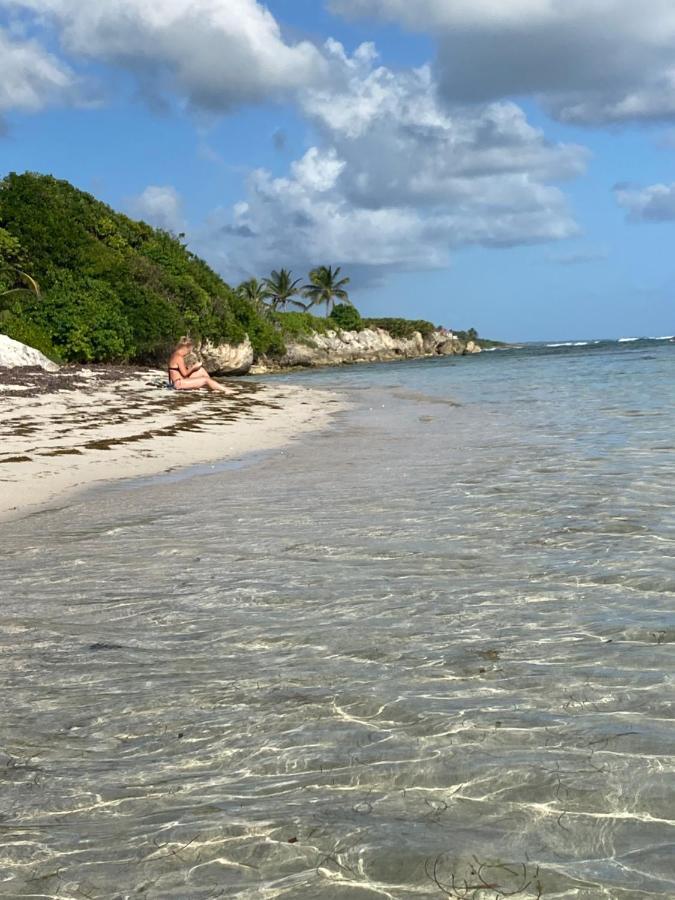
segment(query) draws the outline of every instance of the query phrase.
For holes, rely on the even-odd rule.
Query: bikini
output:
[[[169,365],[168,370],[169,386],[175,390],[175,383],[172,379],[170,373],[173,371],[179,371],[179,379],[175,379],[175,381],[185,378],[186,376],[183,376],[179,367],[170,367]]]

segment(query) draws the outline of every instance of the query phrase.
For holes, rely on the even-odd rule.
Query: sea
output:
[[[657,338],[525,345],[475,355],[315,370],[278,376],[299,385],[339,392],[347,402],[329,428],[300,436],[282,450],[164,476],[97,487],[2,528],[0,620],[0,896],[70,900],[297,898],[312,900],[563,898],[621,900],[675,897],[675,746],[673,673],[675,669],[675,342]]]

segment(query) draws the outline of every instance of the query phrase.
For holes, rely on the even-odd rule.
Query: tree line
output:
[[[322,265],[310,270],[308,283],[302,285],[302,278],[293,279],[291,271],[284,268],[272,271],[271,276],[260,281],[256,277],[244,282],[237,289],[243,297],[258,307],[266,306],[275,311],[292,308],[307,312],[314,307],[325,305],[325,313],[327,317],[338,301],[342,304],[352,305],[346,287],[351,280],[347,277],[340,278],[341,268]],[[303,297],[306,302],[301,301],[298,297]]]
[[[238,344],[248,335],[256,355],[276,356],[285,353],[286,342],[331,329],[356,330],[365,327],[381,327],[396,337],[434,331],[433,323],[400,319],[362,319],[347,293],[350,279],[344,276],[340,266],[320,265],[310,271],[306,279],[295,278],[289,269],[274,270],[267,279],[252,278],[233,288],[181,242],[180,237],[127,217],[66,182],[35,173],[11,174],[0,180],[0,331],[62,362],[158,362],[165,358],[179,334],[189,334],[197,341]],[[324,316],[313,315],[314,309],[324,311]]]

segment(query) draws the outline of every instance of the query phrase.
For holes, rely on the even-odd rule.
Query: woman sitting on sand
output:
[[[168,362],[168,376],[171,387],[177,390],[194,390],[206,387],[212,391],[229,393],[228,389],[211,378],[201,363],[188,367],[185,360],[186,356],[194,351],[194,344],[190,338],[184,337],[179,341]]]

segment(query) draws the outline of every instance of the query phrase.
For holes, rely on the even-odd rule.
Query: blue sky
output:
[[[649,0],[638,6],[628,0],[504,0],[501,6],[489,0],[272,0],[265,6],[253,0],[103,0],[86,7],[77,0],[0,0],[0,170],[33,170],[64,178],[129,214],[185,234],[189,244],[233,283],[286,265],[302,277],[313,264],[339,264],[352,279],[352,299],[364,314],[418,317],[510,341],[674,334],[675,330],[675,174],[675,13],[669,0]]]

